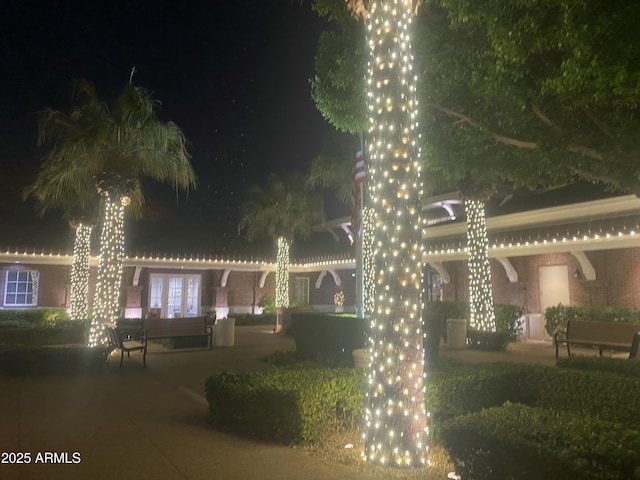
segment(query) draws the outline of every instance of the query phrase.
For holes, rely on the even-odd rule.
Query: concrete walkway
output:
[[[105,374],[94,377],[85,375],[26,378],[0,378],[0,452],[4,461],[15,462],[14,453],[24,460],[22,453],[30,453],[30,464],[23,465],[0,464],[0,479],[167,479],[281,479],[366,479],[367,475],[342,465],[329,463],[297,449],[258,442],[213,430],[207,423],[208,407],[203,391],[205,379],[214,372],[222,370],[249,371],[268,367],[259,359],[272,352],[294,350],[293,340],[282,335],[272,335],[267,327],[237,327],[235,346],[208,350],[150,352],[147,357],[148,368],[143,368],[139,354],[134,354],[118,369],[119,356],[110,358]]]
[[[298,449],[259,442],[216,431],[207,424],[208,408],[203,392],[205,379],[215,371],[254,371],[268,367],[261,359],[272,352],[294,350],[293,340],[282,335],[273,335],[268,327],[237,327],[235,346],[211,350],[151,351],[147,357],[148,368],[143,368],[140,354],[134,354],[118,369],[119,356],[110,358],[104,375],[92,376],[87,375],[13,378],[0,378],[0,453],[0,479],[195,479],[298,480],[366,479],[370,476],[353,468],[324,461]],[[537,361],[553,364],[554,351],[549,344],[534,345],[530,345],[520,351],[496,353],[442,350],[442,355],[474,361],[500,360],[515,361]],[[23,458],[22,453],[30,454],[30,463],[25,465],[6,464]]]

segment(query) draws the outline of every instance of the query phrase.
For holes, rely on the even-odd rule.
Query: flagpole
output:
[[[364,318],[365,314],[365,310],[364,306],[365,300],[364,255],[363,248],[363,238],[364,220],[363,216],[364,208],[364,188],[366,173],[363,150],[362,147],[356,154],[354,168],[354,172],[352,196],[352,228],[356,250],[356,281],[355,304],[355,312],[358,317]]]

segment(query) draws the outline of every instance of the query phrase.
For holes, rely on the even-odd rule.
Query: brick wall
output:
[[[40,265],[18,264],[0,264],[0,305],[4,307],[4,301],[6,274],[7,270],[37,270],[40,274],[37,304],[38,307],[67,307],[69,303],[70,285],[70,273],[71,267],[63,265]]]
[[[584,252],[596,271],[596,280],[585,280],[579,261],[569,253],[558,253],[521,257],[508,257],[518,276],[518,282],[510,282],[502,265],[496,259],[491,259],[492,284],[495,303],[524,305],[528,312],[540,313],[540,295],[539,272],[541,266],[567,265],[568,280],[571,305],[601,307],[612,306],[617,307],[640,308],[640,248],[630,248],[604,251]],[[466,261],[443,262],[451,277],[451,283],[443,286],[443,297],[445,301],[468,301],[468,270]]]

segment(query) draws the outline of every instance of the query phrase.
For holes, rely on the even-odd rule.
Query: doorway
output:
[[[541,331],[535,333],[540,339],[545,338],[550,338],[544,329],[544,313],[546,308],[556,306],[560,304],[570,307],[569,274],[567,265],[556,265],[552,266],[539,266],[540,309],[541,319],[539,326]]]

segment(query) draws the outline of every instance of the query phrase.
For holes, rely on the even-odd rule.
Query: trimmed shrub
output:
[[[455,364],[449,369],[435,373],[429,373],[426,383],[425,401],[437,426],[442,421],[457,416],[479,411],[484,408],[500,406],[507,401],[529,404],[534,404],[537,398],[536,386],[539,382],[535,381],[548,367],[532,365],[505,363],[465,364]]]
[[[499,332],[501,331],[494,332],[480,331],[472,329],[467,329],[467,344],[470,349],[493,351],[500,351],[505,350],[512,337],[512,334],[508,332]]]
[[[553,410],[506,403],[503,407],[489,409],[472,415],[457,417],[443,426],[440,438],[456,465],[456,472],[465,479],[484,480],[506,479],[533,480],[562,480],[572,478],[600,480],[621,480],[640,479],[640,431],[628,429],[621,425],[583,416],[557,412]]]
[[[488,350],[503,350],[508,342],[516,341],[522,330],[523,324],[521,318],[523,310],[521,306],[514,305],[494,304],[496,323],[496,328],[497,334],[493,332],[481,333],[473,329],[467,328],[467,334],[470,341],[470,345],[477,348]],[[423,314],[435,314],[442,315],[442,337],[446,339],[446,328],[444,328],[446,319],[455,318],[461,318],[469,320],[469,304],[461,302],[425,302],[423,312]]]
[[[536,404],[543,407],[554,408],[578,414],[595,416],[605,420],[614,421],[631,426],[638,427],[638,413],[640,409],[640,379],[622,376],[604,372],[550,368],[539,379],[536,389]]]
[[[523,364],[496,363],[479,365],[461,365],[454,370],[432,374],[427,379],[426,404],[437,422],[456,416],[479,411],[484,408],[497,407],[508,401],[566,411],[572,413],[599,417],[603,419],[629,425],[637,425],[637,413],[640,409],[640,379],[620,376],[612,373],[574,370]]]
[[[507,334],[507,341],[510,342],[516,341],[522,332],[523,326],[523,320],[521,320],[524,311],[523,307],[516,305],[498,304],[494,305],[496,325],[497,332]]]
[[[291,313],[292,326],[289,331],[295,340],[298,357],[302,360],[317,362],[321,364],[335,366],[353,366],[352,350],[367,347],[368,323],[365,319],[359,318],[316,313]]]
[[[235,326],[248,326],[261,325],[276,326],[276,314],[265,313],[261,315],[247,314],[240,314],[234,313],[229,315],[230,317],[235,318]]]
[[[24,326],[25,324],[43,326],[56,326],[59,322],[70,321],[65,308],[15,308],[13,309],[0,309],[0,329],[9,326]]]
[[[271,314],[276,314],[276,307],[275,296],[268,295],[264,294],[259,300],[257,305],[262,308],[264,313]]]
[[[459,302],[451,302],[429,301],[424,303],[423,312],[442,315],[444,320],[451,318],[462,318],[469,319],[469,307],[467,303]]]
[[[48,345],[83,344],[86,342],[86,326],[75,321],[73,324],[61,327],[53,327],[33,326],[21,328],[4,328],[0,329],[0,349],[11,349],[29,347],[34,347]]]
[[[315,368],[307,365],[300,368],[272,368],[265,372],[251,373],[235,373],[223,372],[212,375],[205,383],[205,391],[208,402],[212,424],[217,428],[281,443],[307,445],[321,441],[330,430],[352,427],[354,422],[360,420],[363,412],[363,392],[365,381],[364,374],[351,369],[339,369]]]
[[[552,337],[556,331],[562,334],[566,334],[567,320],[593,321],[604,322],[640,323],[640,310],[626,308],[608,307],[572,307],[560,305],[554,307],[550,307],[545,310],[545,330]]]
[[[560,358],[556,360],[556,366],[563,368],[576,369],[581,370],[606,372],[624,376],[635,377],[640,378],[640,362],[632,361],[627,359],[604,357],[597,357],[576,356],[567,358]]]
[[[103,370],[105,363],[105,349],[80,347],[54,348],[40,347],[42,348],[20,349],[0,351],[0,374],[14,376],[64,374],[85,372],[94,374]]]

